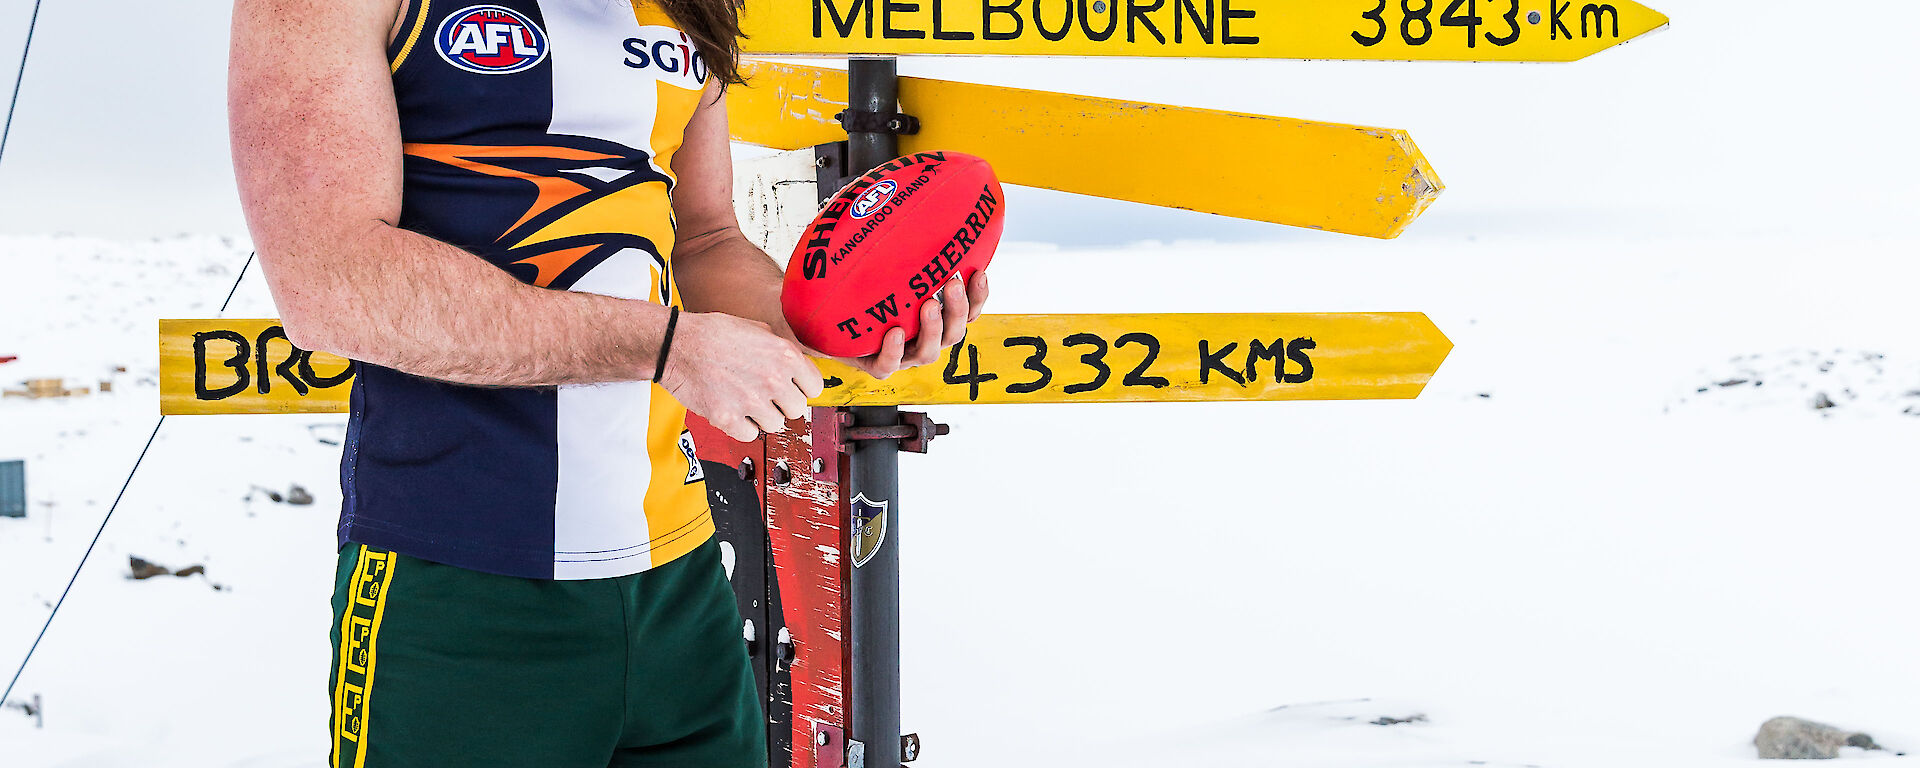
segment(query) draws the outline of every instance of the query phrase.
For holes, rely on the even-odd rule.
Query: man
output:
[[[823,382],[779,312],[781,270],[742,236],[734,222],[724,87],[737,81],[737,7],[724,0],[237,0],[229,96],[237,178],[259,257],[292,342],[359,360],[342,468],[343,507],[332,626],[333,766],[764,766],[764,726],[684,414],[691,409],[738,441],[784,429]],[[850,362],[878,377],[932,361],[958,340],[988,294],[983,276],[924,305],[918,339],[893,329],[878,355]]]

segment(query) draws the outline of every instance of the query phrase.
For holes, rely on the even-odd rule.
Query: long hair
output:
[[[739,40],[743,37],[738,16],[744,0],[638,0],[642,2],[657,2],[659,6],[692,40],[705,62],[711,77],[718,78],[722,87],[744,84],[739,68]]]

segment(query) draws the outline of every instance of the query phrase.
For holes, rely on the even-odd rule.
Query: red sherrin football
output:
[[[919,308],[956,274],[966,281],[987,266],[1002,234],[1004,195],[989,165],[978,157],[955,152],[924,152],[891,160],[840,189],[808,226],[788,263],[782,294],[783,313],[800,341],[815,350],[838,357],[861,357],[876,353],[888,328],[901,327],[911,341],[919,331]]]

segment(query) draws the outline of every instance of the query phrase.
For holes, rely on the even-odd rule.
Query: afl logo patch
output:
[[[893,179],[887,179],[881,181],[860,195],[852,205],[851,212],[852,217],[856,219],[863,219],[873,214],[889,201],[898,188],[898,184]]]
[[[490,4],[472,6],[450,13],[438,28],[435,38],[436,48],[442,58],[457,67],[478,74],[507,74],[527,70],[539,64],[546,56],[549,46],[544,31],[527,15],[505,7]]]

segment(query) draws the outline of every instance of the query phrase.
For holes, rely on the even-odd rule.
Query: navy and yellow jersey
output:
[[[673,305],[678,302],[671,264],[675,233],[670,206],[674,158],[708,75],[704,60],[664,13],[644,0],[411,0],[389,54],[405,154],[401,227],[459,246],[532,285]],[[351,398],[349,430],[342,463],[343,507],[339,539],[480,571],[534,578],[583,579],[633,574],[671,561],[709,539],[714,529],[683,406],[650,382],[512,389],[458,386],[362,363]],[[530,334],[522,343],[537,347],[547,341]]]

